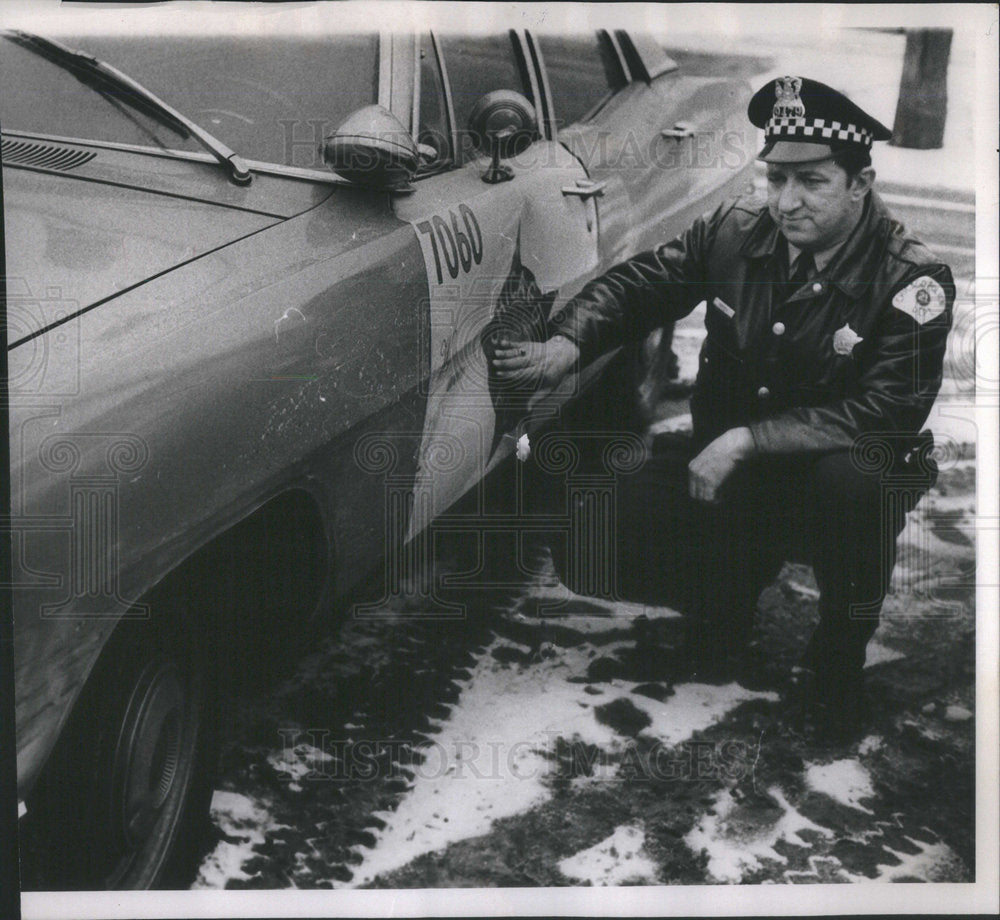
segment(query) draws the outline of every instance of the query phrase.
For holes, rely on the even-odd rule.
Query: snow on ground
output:
[[[365,884],[377,876],[403,866],[421,854],[439,850],[452,843],[487,833],[496,819],[520,814],[548,800],[551,794],[547,779],[555,768],[551,755],[558,738],[573,739],[614,754],[629,740],[594,717],[594,706],[605,706],[616,698],[625,698],[648,714],[652,723],[644,732],[672,746],[706,728],[747,699],[777,699],[775,694],[750,691],[738,686],[677,685],[675,694],[661,703],[630,692],[637,684],[616,679],[601,685],[605,692],[595,696],[583,689],[589,685],[566,680],[584,673],[594,651],[585,645],[562,651],[557,658],[537,660],[520,667],[504,667],[489,654],[484,655],[463,686],[462,697],[427,748],[425,761],[417,766],[413,784],[394,812],[379,815],[387,822],[373,849],[365,850],[350,886]],[[499,640],[490,649],[512,646],[507,640]]]
[[[859,756],[864,757],[877,752],[883,749],[885,744],[884,740],[880,735],[868,735],[858,744],[858,752]]]
[[[704,851],[707,858],[707,873],[716,882],[739,883],[748,874],[763,867],[762,860],[786,863],[788,859],[774,848],[780,840],[810,847],[810,842],[799,835],[804,831],[810,831],[825,837],[832,837],[832,832],[801,815],[787,800],[776,786],[767,791],[778,807],[767,810],[738,802],[728,788],[722,790],[709,810],[695,827],[684,837],[684,841],[695,854]]]
[[[933,882],[965,881],[965,868],[954,852],[946,844],[940,843],[925,844],[907,836],[908,842],[920,850],[917,854],[907,854],[885,845],[886,850],[899,860],[901,864],[894,866],[880,865],[877,880],[890,882],[919,880]]]
[[[543,618],[581,634],[587,634],[594,640],[602,634],[611,635],[631,628],[636,619],[643,617],[649,620],[682,619],[682,614],[668,607],[654,606],[623,600],[610,601],[578,595],[558,581],[554,584],[536,584],[529,587],[508,607],[503,611],[508,619],[521,623],[538,623],[538,618]]]
[[[616,745],[617,733],[594,720],[591,701],[583,693],[581,685],[566,682],[566,656],[522,669],[504,667],[488,654],[482,658],[463,687],[463,697],[449,719],[442,722],[423,764],[417,766],[413,786],[392,814],[383,815],[388,824],[355,872],[352,887],[403,865],[423,853],[438,850],[453,842],[487,833],[494,819],[524,812],[549,798],[544,779],[551,767],[545,755],[557,735],[576,737],[608,749]]]
[[[923,597],[939,587],[964,583],[975,560],[975,427],[963,414],[962,386],[944,389],[929,422],[942,449],[939,483],[907,517],[882,627],[868,649],[867,666],[894,663],[869,675],[873,685],[894,687],[907,700],[905,713],[891,698],[876,729],[853,750],[817,756],[778,781],[761,782],[770,794],[745,797],[736,786],[707,798],[683,839],[689,850],[706,855],[706,880],[787,882],[872,881],[968,881],[975,866],[953,836],[947,844],[914,840],[927,805],[923,792],[890,816],[861,758],[883,787],[899,792],[900,776],[950,777],[952,757],[966,765],[972,716],[965,678],[942,674],[940,686],[925,677],[920,660],[926,642],[946,653],[960,637],[954,631],[914,633],[922,617],[939,615],[934,604],[951,603],[957,618],[969,601]],[[617,753],[633,741],[595,717],[595,709],[625,699],[651,721],[640,734],[671,747],[722,721],[744,701],[778,698],[739,687],[678,683],[662,703],[631,691],[638,685],[621,679],[579,682],[597,656],[608,657],[636,643],[633,621],[677,618],[676,611],[575,596],[560,584],[535,583],[521,593],[504,615],[520,639],[528,627],[562,633],[558,644],[521,645],[502,638],[480,655],[448,717],[441,721],[395,810],[373,812],[386,826],[373,835],[375,847],[355,849],[361,858],[349,885],[360,885],[455,842],[508,831],[494,826],[495,819],[526,814],[550,801],[557,738],[589,744],[607,756],[594,764],[617,771]],[[205,860],[195,887],[210,888],[253,878],[244,867],[267,860],[256,849],[278,825],[266,800],[217,791],[211,816],[226,837]],[[654,821],[644,813],[645,827],[623,824],[609,837],[552,865],[577,883],[618,884],[672,877],[668,866],[648,867],[644,839],[661,839]],[[327,754],[299,745],[269,754],[266,765],[293,790]],[[683,379],[693,379],[704,330],[704,305],[679,323],[674,337]],[[792,795],[800,786],[858,812],[843,819]],[[329,875],[311,864],[325,861],[328,847],[314,847],[314,858],[301,874],[285,865],[286,878],[326,883]],[[945,384],[968,365],[968,340],[952,336]],[[818,592],[801,579],[782,583],[800,609],[814,606]],[[946,780],[933,831],[965,818],[943,804],[954,791]],[[583,798],[608,777],[594,773],[572,776],[571,792]],[[790,746],[787,739],[774,739],[762,746],[762,769],[775,750]],[[686,427],[690,419],[676,414],[650,433]],[[908,761],[910,745],[921,744],[920,770]],[[608,824],[582,840],[580,846],[606,835]],[[793,855],[787,844],[813,851]],[[940,779],[921,790],[943,788]],[[786,794],[815,821],[798,812]],[[955,313],[971,310],[968,300]],[[344,730],[362,729],[350,721]],[[323,827],[315,833],[337,836]],[[454,878],[468,885],[464,872]]]
[[[849,870],[832,854],[809,856],[809,870],[791,869],[781,875],[786,881],[807,882],[830,881],[850,882],[955,881],[966,879],[966,867],[954,851],[943,842],[923,842],[903,834],[902,838],[914,852],[903,852],[886,841],[883,828],[898,828],[895,822],[876,821],[868,829],[849,834],[815,823],[801,814],[775,785],[767,789],[767,798],[737,798],[731,789],[722,790],[698,823],[683,839],[693,853],[704,853],[708,877],[715,882],[740,883],[772,862],[787,864],[789,859],[776,847],[780,842],[813,848],[816,834],[828,841],[850,840],[868,849],[875,857],[879,852],[897,864],[874,861],[874,878]],[[806,787],[853,809],[873,816],[877,813],[861,803],[877,799],[869,772],[857,760],[848,758],[825,763],[806,763],[803,775]],[[878,739],[871,737],[861,746],[870,751]]]
[[[229,839],[220,841],[212,852],[205,857],[200,867],[198,877],[191,888],[206,889],[224,888],[227,881],[233,879],[248,879],[253,877],[243,870],[244,864],[256,855],[254,851],[255,845],[263,843],[268,832],[283,827],[274,822],[267,803],[236,792],[217,790],[213,794],[211,805],[211,817],[214,823]]]
[[[777,702],[778,693],[747,690],[738,684],[714,685],[690,683],[675,685],[675,694],[660,702],[638,694],[629,698],[639,708],[646,712],[653,723],[642,733],[655,737],[668,746],[673,746],[710,727],[743,702],[759,699]]]
[[[332,755],[309,744],[301,743],[290,749],[284,749],[280,752],[274,751],[268,754],[267,761],[278,774],[291,778],[287,788],[297,791],[301,791],[302,787],[298,780],[314,775],[322,770],[322,764],[335,760]]]
[[[806,784],[813,790],[828,796],[836,801],[869,814],[875,814],[872,810],[861,804],[862,800],[874,797],[875,793],[869,773],[859,761],[852,759],[844,759],[825,764],[808,763],[805,773]]]
[[[643,829],[629,824],[617,827],[613,834],[591,847],[561,861],[558,865],[559,871],[569,879],[595,886],[615,886],[628,883],[639,884],[655,884],[657,880],[657,867],[644,852],[645,836]]]

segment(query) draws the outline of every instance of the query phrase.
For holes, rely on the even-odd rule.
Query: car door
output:
[[[607,106],[616,104],[616,98],[630,86],[630,73],[618,43],[606,30],[578,34],[529,33],[528,40],[539,66],[545,118],[549,132],[582,163],[592,184],[599,221],[599,251],[603,268],[630,254],[632,217],[628,178],[625,174],[629,156],[637,163],[641,158],[639,151],[630,150],[632,127],[617,136],[610,134],[598,116]]]
[[[598,198],[602,268],[675,237],[697,217],[729,196],[739,195],[752,180],[754,134],[746,129],[745,108],[750,88],[727,79],[688,77],[650,37],[621,32],[600,31],[576,36],[537,34],[529,36],[541,64],[541,76],[548,114],[556,137],[578,156],[603,194]],[[645,422],[653,421],[670,382],[679,375],[678,359],[672,348],[673,324],[652,332],[643,346],[630,353],[635,405]]]
[[[608,265],[674,236],[724,196],[744,191],[752,164],[752,135],[745,128],[745,108],[750,88],[726,79],[686,77],[651,37],[604,31],[579,36],[536,34],[531,36],[543,65],[543,81],[558,139],[579,157],[594,180],[604,186],[599,204],[602,227],[601,259]]]
[[[598,264],[598,231],[593,197],[572,193],[589,178],[578,160],[544,131],[525,151],[506,162],[512,173],[510,180],[494,183],[483,180],[490,159],[474,147],[467,125],[471,110],[484,93],[502,89],[518,91],[537,107],[539,83],[521,34],[509,32],[483,36],[422,36],[412,45],[414,90],[411,129],[416,139],[434,150],[409,195],[395,197],[395,214],[412,225],[421,244],[429,296],[422,308],[429,312],[427,401],[410,533],[418,532],[511,452],[531,402],[531,391],[503,386],[491,371],[489,357],[497,335],[543,341],[549,311],[575,291]],[[394,70],[405,65],[406,54],[394,56]]]
[[[751,93],[750,85],[726,75],[699,77],[687,73],[670,58],[650,35],[615,32],[629,62],[636,91],[634,122],[650,128],[640,139],[650,150],[643,169],[633,172],[634,186],[630,191],[637,229],[644,235],[639,242],[642,249],[685,229],[693,220],[725,199],[752,192],[752,175],[756,149],[756,133],[748,124],[746,113]]]

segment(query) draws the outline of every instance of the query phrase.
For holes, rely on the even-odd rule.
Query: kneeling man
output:
[[[848,721],[860,711],[866,645],[877,626],[906,512],[934,481],[931,433],[921,431],[939,389],[955,291],[950,270],[894,220],[872,187],[871,146],[891,133],[844,95],[810,78],[786,77],[764,85],[750,101],[748,119],[765,132],[767,205],[745,200],[724,204],[671,242],[628,260],[591,282],[551,318],[551,336],[546,343],[517,343],[496,353],[497,373],[550,386],[579,364],[706,304],[706,332],[692,404],[693,437],[660,444],[642,473],[621,481],[621,553],[661,564],[666,558],[689,575],[690,655],[696,668],[710,670],[744,651],[758,594],[787,557],[801,551],[813,566],[820,593],[820,620],[796,672],[810,707]]]

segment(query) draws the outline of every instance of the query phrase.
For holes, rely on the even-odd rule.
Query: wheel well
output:
[[[103,768],[93,753],[95,737],[112,737],[117,728],[105,723],[107,698],[128,685],[128,675],[150,648],[174,650],[186,667],[203,673],[205,682],[203,759],[207,777],[214,771],[215,735],[232,679],[251,681],[274,676],[309,634],[307,623],[324,595],[329,571],[329,547],[323,518],[315,498],[303,488],[284,492],[198,550],[141,598],[149,616],[125,616],[116,625],[78,698],[58,741],[30,794],[29,814],[35,815],[27,865],[29,878],[36,872],[45,888],[51,879],[71,878],[70,887],[89,887],[94,880],[74,875],[85,872],[74,855],[86,854],[74,835],[87,839],[91,826],[68,826],[67,815],[84,815],[76,790],[79,782]]]
[[[330,555],[323,518],[315,498],[304,489],[292,489],[277,496],[208,543],[172,571],[141,600],[149,607],[151,618],[169,627],[181,624],[216,627],[224,636],[235,636],[251,630],[265,630],[260,639],[267,641],[267,632],[275,628],[301,629],[308,623],[323,595],[329,573]]]

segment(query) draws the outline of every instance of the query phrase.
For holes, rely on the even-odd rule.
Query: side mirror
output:
[[[498,90],[486,94],[477,101],[470,114],[468,127],[475,147],[491,155],[491,165],[481,178],[488,183],[507,181],[513,178],[513,171],[508,167],[500,164],[500,159],[513,157],[525,150],[538,136],[537,121],[534,108],[528,99],[516,92],[509,90]]]
[[[342,122],[333,133],[323,140],[323,160],[342,177],[358,185],[380,190],[402,192],[412,191],[410,181],[418,169],[421,152],[400,121],[387,109],[378,105],[370,105],[355,111]]]

